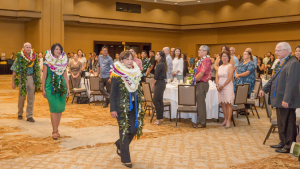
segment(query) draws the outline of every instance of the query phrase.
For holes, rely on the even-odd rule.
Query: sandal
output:
[[[154,125],[160,125],[164,122],[161,120],[156,120],[154,123]]]
[[[57,134],[56,133],[58,132],[52,132],[52,136],[53,140],[57,140]],[[54,136],[54,134],[55,134],[55,135]]]
[[[193,128],[197,128],[198,125],[197,124],[192,122],[192,124]]]
[[[58,129],[56,133],[58,138],[59,136],[60,138],[60,135]]]

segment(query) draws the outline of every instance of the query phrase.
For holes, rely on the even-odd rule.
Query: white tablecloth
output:
[[[218,119],[218,110],[219,105],[218,98],[218,92],[216,88],[211,87],[208,92],[206,96],[206,101],[207,119]],[[176,118],[176,115],[178,107],[178,88],[169,84],[168,83],[164,92],[164,100],[170,101],[171,103],[171,117],[172,119]],[[197,117],[196,113],[182,113],[181,116],[181,118],[188,119],[188,118],[192,118],[192,122],[196,123],[196,117]],[[169,112],[164,112],[164,117],[166,118],[170,118],[169,116]],[[220,117],[223,117],[223,115],[224,114],[220,113]],[[169,108],[165,108],[166,110]]]

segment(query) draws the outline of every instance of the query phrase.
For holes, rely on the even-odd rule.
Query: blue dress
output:
[[[255,71],[255,66],[253,62],[254,61],[250,61],[244,65],[244,62],[240,63],[236,70],[237,72],[237,74],[239,74],[243,73],[247,71],[250,71],[250,73],[249,75],[244,77],[240,77],[239,79],[235,79],[234,84],[234,91],[236,91],[236,86],[239,84],[244,84],[248,83],[250,84],[249,89],[249,93],[248,91],[249,97],[254,87],[255,82],[256,78]]]

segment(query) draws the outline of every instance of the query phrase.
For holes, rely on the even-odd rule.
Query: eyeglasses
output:
[[[280,50],[275,50],[275,52],[279,52],[283,50],[284,50],[286,49],[282,49]]]

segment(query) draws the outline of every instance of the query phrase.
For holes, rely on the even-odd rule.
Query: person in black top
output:
[[[150,62],[149,67],[146,74],[144,75],[146,76],[150,74],[153,74],[154,76],[155,72],[155,68],[156,64],[155,53],[153,50],[150,50],[149,53]]]
[[[270,60],[268,62],[266,66],[267,68],[267,72],[268,74],[272,74],[272,69],[271,68],[275,60],[275,57],[272,53],[270,56]]]
[[[265,66],[263,62],[263,60],[260,56],[258,59],[257,68],[257,78],[260,78],[260,75],[263,74],[264,74]]]
[[[183,77],[186,77],[188,73],[189,72],[188,67],[187,55],[184,53],[183,52],[182,57],[184,61],[183,70]]]
[[[153,102],[155,106],[157,117],[157,119],[154,124],[157,125],[158,125],[162,124],[163,120],[163,114],[164,108],[163,97],[164,91],[166,87],[166,83],[165,83],[167,67],[166,61],[166,57],[164,52],[162,51],[158,51],[155,57],[156,60],[158,64],[156,65],[156,69],[153,81],[153,85],[152,88],[154,88],[154,93]],[[155,85],[155,89],[154,87]]]

